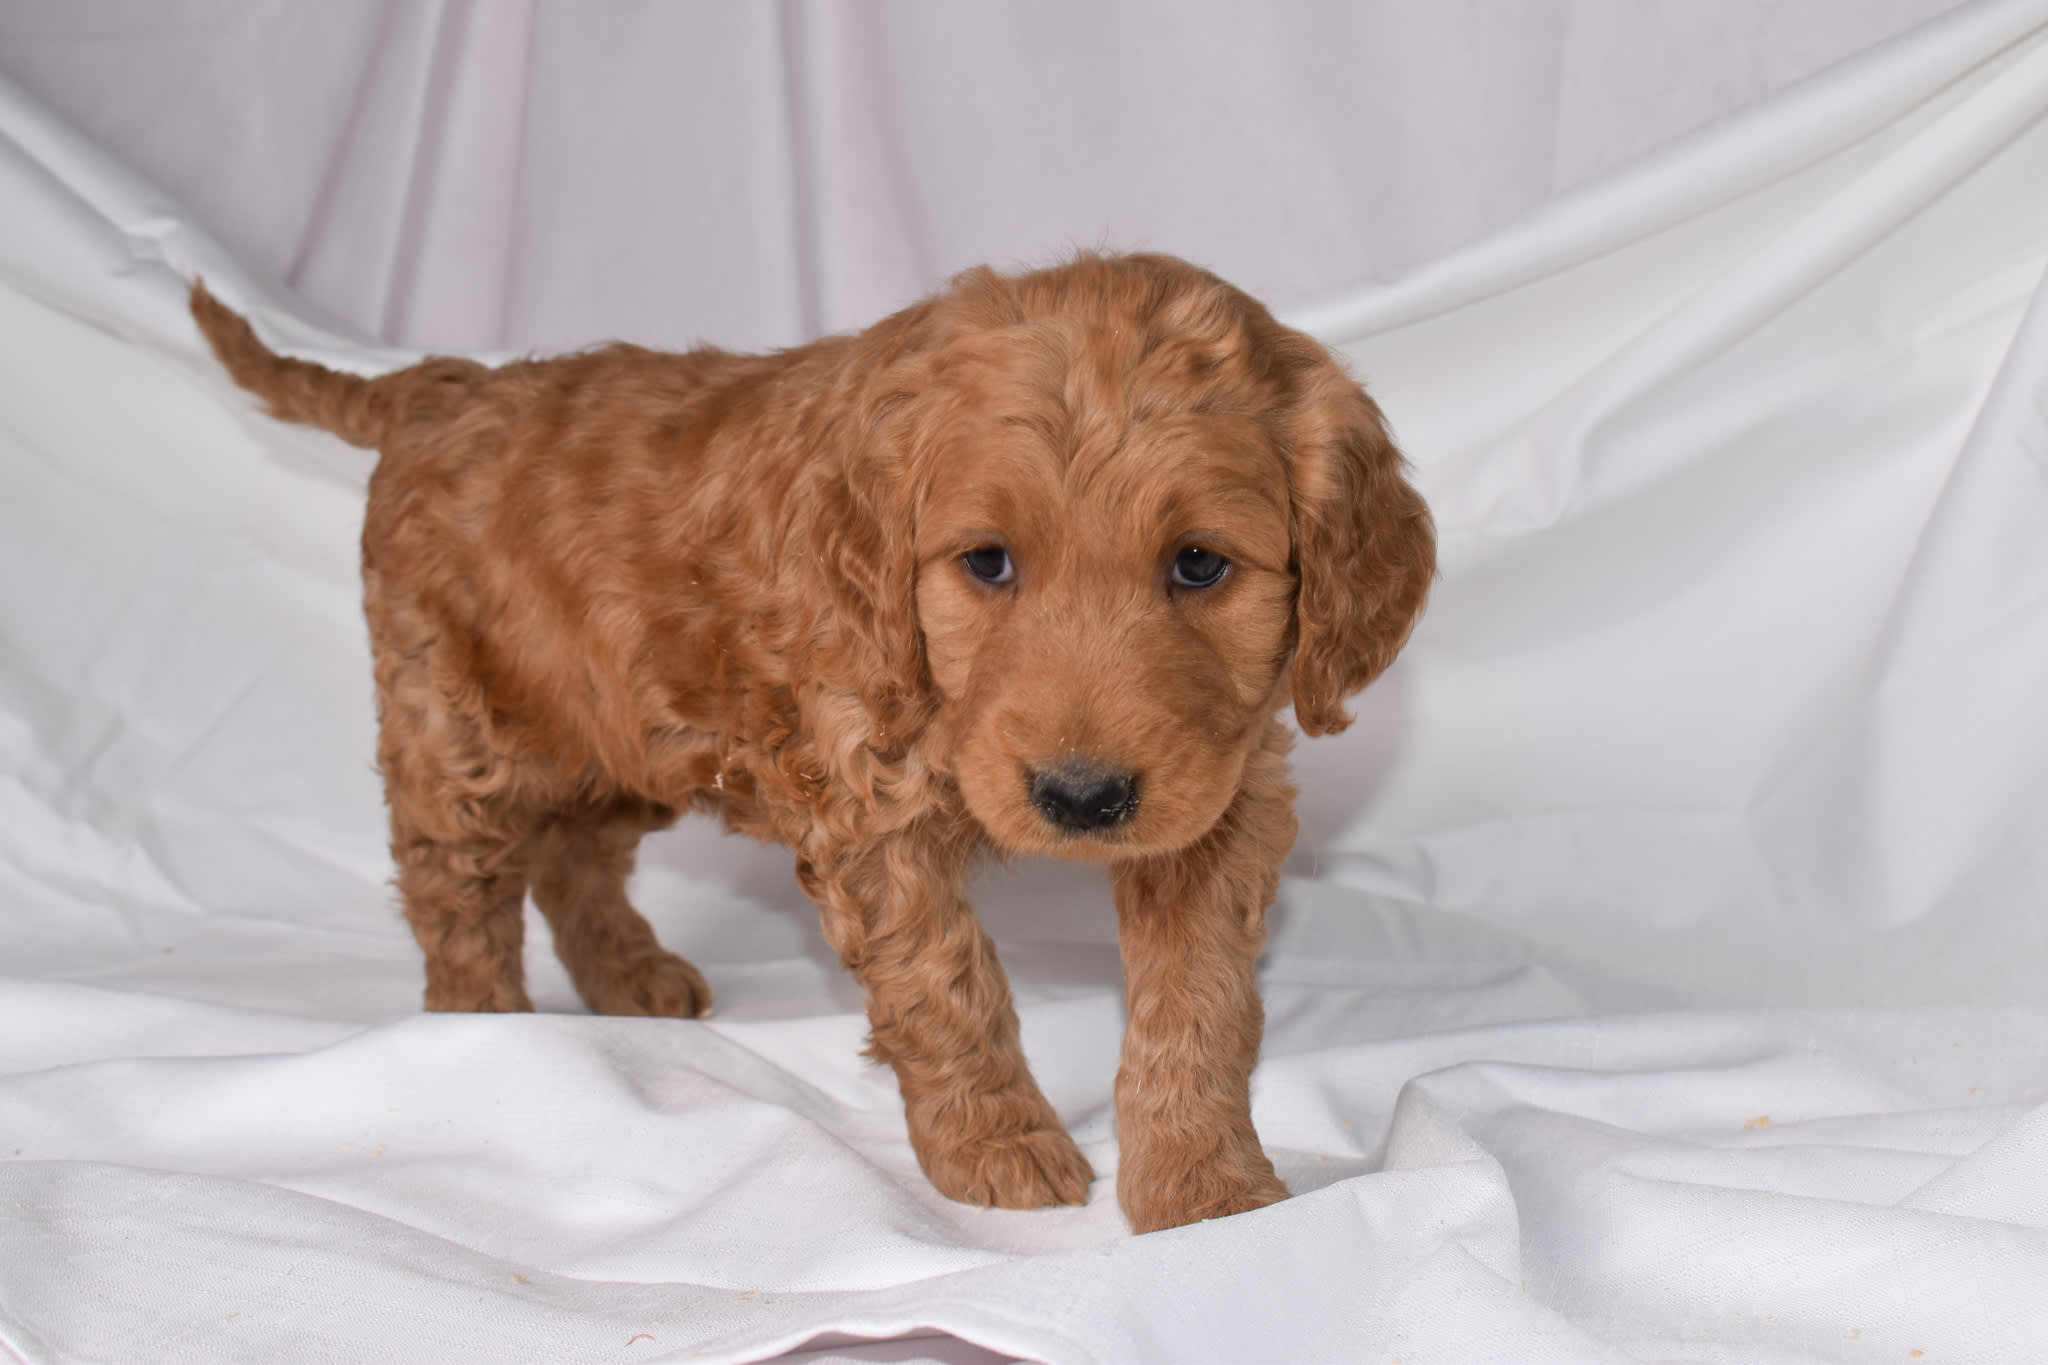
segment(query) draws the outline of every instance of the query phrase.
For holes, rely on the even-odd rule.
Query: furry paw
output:
[[[1000,1137],[970,1137],[947,1144],[932,1137],[918,1144],[921,1163],[935,1187],[952,1199],[975,1206],[1026,1209],[1085,1204],[1093,1175],[1092,1169],[1069,1135],[1055,1124]]]
[[[589,1008],[600,1014],[696,1019],[708,1016],[714,996],[704,977],[690,962],[672,953],[659,950],[623,963],[610,964],[602,975],[592,974],[575,982]]]
[[[1119,1201],[1136,1233],[1152,1232],[1250,1211],[1287,1199],[1289,1192],[1261,1153],[1256,1162],[1247,1162],[1243,1170],[1227,1171],[1214,1168],[1187,1173],[1182,1179],[1166,1182],[1147,1178],[1142,1168],[1120,1170],[1118,1185]]]
[[[478,979],[474,974],[436,973],[430,965],[423,1007],[430,1012],[532,1012],[534,1006],[523,987],[494,979]]]

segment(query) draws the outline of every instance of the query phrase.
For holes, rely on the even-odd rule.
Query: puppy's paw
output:
[[[1188,1173],[1169,1182],[1147,1177],[1142,1168],[1121,1170],[1118,1183],[1119,1201],[1136,1233],[1152,1232],[1250,1211],[1287,1199],[1289,1192],[1262,1155],[1234,1171],[1215,1168]]]
[[[1000,1137],[973,1137],[947,1142],[935,1137],[918,1143],[921,1163],[935,1187],[951,1199],[972,1205],[1020,1210],[1085,1204],[1094,1171],[1069,1135],[1055,1123]]]
[[[714,996],[704,977],[690,962],[663,949],[622,962],[607,964],[603,973],[589,972],[576,985],[592,1011],[600,1014],[695,1019],[708,1016]]]
[[[423,1008],[431,1012],[532,1012],[534,1007],[524,987],[494,979],[477,979],[473,974],[435,973],[430,966]]]

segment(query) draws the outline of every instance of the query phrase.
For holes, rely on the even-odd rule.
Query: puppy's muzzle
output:
[[[1139,804],[1137,775],[1085,763],[1066,763],[1033,771],[1030,781],[1030,800],[1043,819],[1057,828],[1077,832],[1092,832],[1112,829],[1130,821]]]

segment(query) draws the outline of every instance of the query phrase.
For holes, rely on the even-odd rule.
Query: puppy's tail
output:
[[[394,424],[443,417],[457,406],[486,368],[471,361],[440,358],[372,379],[336,371],[312,362],[279,355],[264,345],[244,318],[215,299],[200,280],[194,280],[190,295],[191,314],[221,363],[237,383],[262,399],[271,413],[278,418],[322,427],[356,446],[381,447]]]

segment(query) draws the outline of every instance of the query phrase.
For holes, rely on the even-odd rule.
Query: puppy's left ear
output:
[[[1339,733],[1352,721],[1342,702],[1385,670],[1407,640],[1426,603],[1436,564],[1435,532],[1427,506],[1405,478],[1406,464],[1389,435],[1379,408],[1337,365],[1327,361],[1292,424],[1291,510],[1298,581],[1292,687],[1297,724],[1308,735]]]

